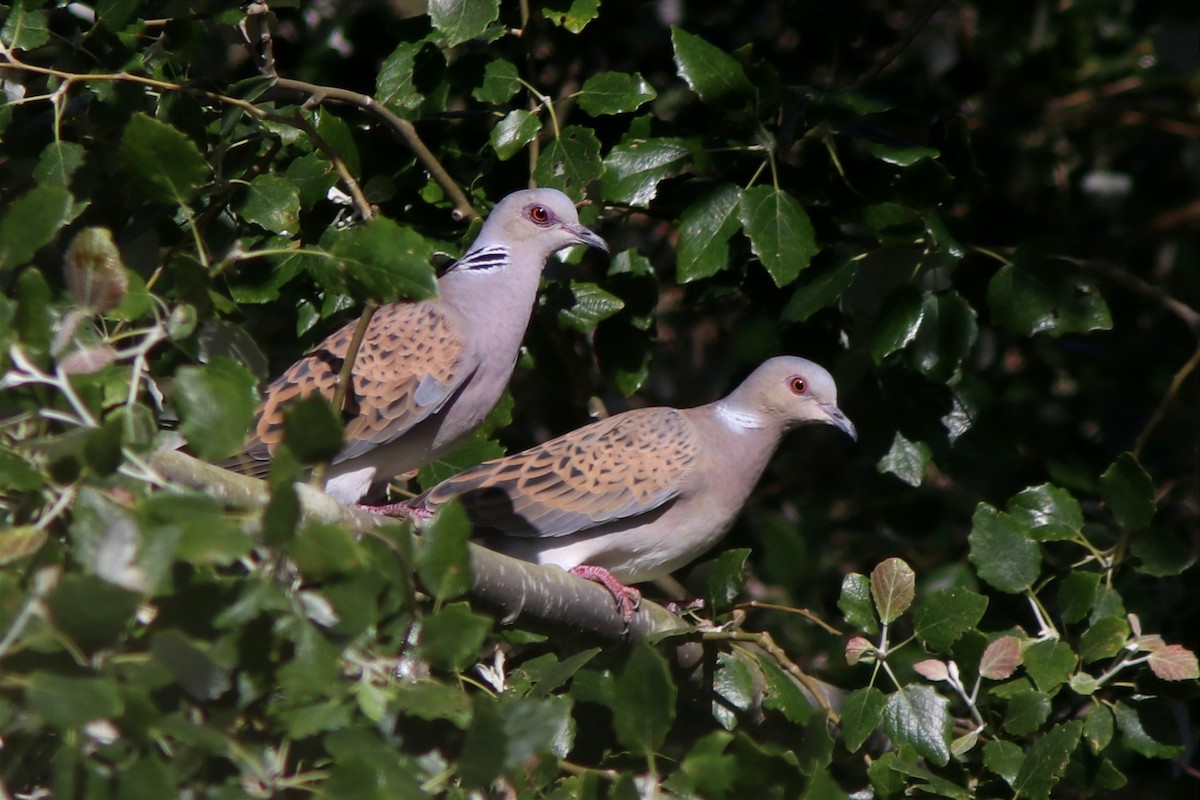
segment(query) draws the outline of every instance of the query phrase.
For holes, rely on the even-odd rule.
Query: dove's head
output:
[[[856,428],[837,405],[837,388],[831,375],[821,366],[805,359],[792,356],[779,356],[767,360],[749,375],[737,389],[720,403],[727,418],[741,418],[748,427],[778,426],[786,430],[806,424],[829,424],[857,440]]]
[[[581,224],[575,206],[568,196],[557,190],[544,188],[519,191],[509,194],[497,204],[487,218],[473,247],[477,248],[492,244],[503,243],[513,248],[529,248],[543,259],[565,248],[577,245],[594,247],[608,253],[608,247],[602,238]]]

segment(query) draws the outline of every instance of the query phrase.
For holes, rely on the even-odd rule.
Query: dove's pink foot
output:
[[[627,624],[631,621],[634,613],[640,603],[641,595],[637,589],[623,584],[608,570],[602,567],[589,565],[580,565],[568,570],[572,574],[603,585],[613,596],[622,614],[623,620]]]

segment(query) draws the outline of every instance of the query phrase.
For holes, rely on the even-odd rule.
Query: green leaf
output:
[[[698,36],[689,33],[676,26],[672,26],[671,35],[674,52],[674,60],[679,74],[704,103],[726,109],[745,109],[751,105],[755,92],[740,63],[732,56]]]
[[[411,120],[416,118],[426,97],[417,89],[414,79],[414,70],[418,56],[426,45],[425,40],[413,42],[401,42],[384,61],[376,78],[375,100],[400,117]]]
[[[269,174],[257,176],[247,187],[247,193],[238,207],[238,212],[244,219],[270,231],[283,235],[295,235],[299,228],[300,198],[298,188],[285,178]]]
[[[977,339],[978,331],[975,311],[959,293],[952,289],[938,294],[927,292],[923,295],[921,322],[911,348],[912,363],[918,371],[933,381],[946,382],[958,375],[961,365],[969,355]]]
[[[993,739],[985,744],[983,751],[983,759],[985,767],[1002,778],[1011,786],[1020,770],[1025,757],[1024,751],[1016,743],[1000,739]]]
[[[1170,577],[1178,575],[1191,568],[1196,562],[1196,553],[1190,542],[1181,532],[1163,528],[1146,530],[1134,540],[1131,550],[1132,554],[1139,560],[1135,568],[1140,573],[1154,577]]]
[[[418,641],[420,652],[436,670],[463,670],[476,660],[484,640],[492,628],[491,618],[473,613],[467,603],[452,603],[431,614],[427,614],[421,618]]]
[[[740,594],[746,582],[745,566],[751,551],[747,548],[735,548],[723,552],[709,563],[706,578],[706,597],[709,603],[707,608],[711,610],[724,609],[734,602]]]
[[[878,633],[879,628],[871,597],[871,583],[867,576],[857,573],[849,573],[843,579],[840,594],[837,604],[849,624],[859,630],[871,635]]]
[[[764,708],[780,711],[790,724],[804,725],[814,713],[814,705],[798,686],[794,678],[783,671],[769,654],[759,652],[755,654],[763,678],[765,691],[762,702]]]
[[[500,161],[508,160],[536,138],[540,130],[541,123],[537,116],[524,109],[517,109],[510,112],[499,121],[492,129],[489,140]]]
[[[297,400],[289,401],[284,408],[284,441],[299,461],[304,464],[330,462],[345,445],[342,422],[327,399],[319,394],[314,393]]]
[[[1033,487],[1029,487],[1010,499],[1007,505],[1007,512],[1024,524],[1034,539],[1044,541],[1070,540],[1080,533],[1084,520],[1079,504],[1069,491],[1048,483]]]
[[[1042,260],[1032,263],[1018,262],[1002,267],[990,281],[987,294],[987,304],[994,322],[1019,335],[1030,336],[1040,333],[1056,336],[1066,333],[1085,333],[1091,330],[1111,330],[1112,320],[1107,305],[1095,285],[1054,261]]]
[[[542,0],[542,15],[553,24],[558,25],[573,33],[579,34],[588,23],[597,17],[599,12],[600,0]]]
[[[612,704],[613,726],[618,739],[623,745],[640,754],[648,755],[654,752],[663,742],[675,716],[675,700],[677,691],[666,662],[654,648],[644,642],[635,645],[620,676],[616,679],[615,692]]]
[[[1068,644],[1060,640],[1049,639],[1030,644],[1023,652],[1023,662],[1027,672],[1041,691],[1051,694],[1062,684],[1066,682],[1079,660]]]
[[[591,129],[576,124],[563,129],[561,135],[544,148],[533,176],[539,186],[559,189],[576,201],[583,200],[587,184],[602,177],[605,168],[600,156],[600,142]]]
[[[490,24],[497,20],[499,13],[499,0],[430,0],[428,9],[433,27],[445,36],[447,46],[452,47],[483,35]]]
[[[216,357],[206,366],[182,367],[176,372],[177,401],[182,422],[179,428],[193,450],[201,459],[214,460],[225,458],[239,451],[246,439],[255,415],[257,380],[243,365],[226,357]]]
[[[72,203],[72,195],[65,187],[53,185],[42,185],[33,188],[14,201],[0,220],[0,271],[11,269],[28,262],[41,247],[51,242],[59,229],[69,221]]]
[[[720,725],[729,731],[735,728],[738,721],[736,711],[747,712],[756,702],[756,682],[746,661],[731,653],[722,653],[717,656],[717,664],[713,679],[713,692],[715,696],[712,704],[713,716]]]
[[[872,231],[884,247],[909,247],[925,240],[926,234],[926,225],[921,215],[912,209],[897,203],[887,202],[868,206],[862,210],[862,223]]]
[[[1048,719],[1051,709],[1050,695],[1030,689],[1025,689],[1014,694],[1008,701],[1002,726],[1004,730],[1016,736],[1026,736],[1038,730]]]
[[[709,277],[725,269],[729,262],[729,241],[740,225],[737,214],[742,191],[733,184],[718,184],[707,189],[680,215],[677,261],[677,278],[682,283]]]
[[[337,183],[337,176],[332,164],[324,154],[317,152],[301,156],[291,161],[284,173],[284,177],[296,187],[302,209],[309,209],[327,197],[329,189]]]
[[[510,61],[499,59],[488,62],[484,69],[483,84],[473,90],[472,97],[483,102],[498,105],[505,103],[517,93],[521,87],[517,66]]]
[[[91,652],[113,645],[126,630],[133,617],[141,598],[140,594],[113,584],[97,576],[72,573],[63,575],[45,600],[54,626],[85,651]]]
[[[907,167],[925,159],[936,158],[940,155],[938,150],[932,148],[916,145],[903,145],[860,139],[859,144],[871,155],[887,163],[902,167]]]
[[[720,800],[728,796],[740,773],[736,757],[723,753],[733,737],[729,732],[716,730],[699,739],[681,762],[679,770],[663,781],[663,786],[681,797],[698,796],[701,789],[705,798]]]
[[[525,662],[510,674],[510,686],[523,681],[531,686],[531,694],[535,696],[546,697],[560,688],[581,668],[601,652],[599,648],[593,648],[575,653],[560,661],[554,654],[549,653]]]
[[[1079,742],[1082,725],[1077,719],[1068,723],[1056,726],[1034,743],[1026,755],[1012,784],[1015,798],[1027,798],[1038,800],[1048,797],[1066,769],[1069,759]]]
[[[915,784],[922,792],[948,798],[952,800],[970,800],[971,794],[967,789],[941,777],[923,766],[901,759],[890,762],[890,769],[926,782],[922,784]]]
[[[123,712],[123,704],[116,683],[106,679],[59,675],[54,673],[38,671],[29,676],[25,691],[28,703],[51,724],[65,731],[78,728],[90,721],[115,718]]]
[[[906,347],[915,340],[927,309],[920,294],[912,286],[904,286],[889,295],[875,322],[870,336],[872,357],[877,365],[889,355]]]
[[[889,751],[872,760],[867,769],[867,773],[876,797],[881,799],[899,797],[909,783],[901,772],[893,767],[901,761],[897,753],[893,751]]]
[[[587,114],[594,116],[632,112],[656,97],[656,92],[639,73],[610,72],[598,73],[587,79],[577,95],[580,108]]]
[[[952,719],[949,713],[949,701],[928,686],[910,684],[888,696],[884,714],[884,729],[888,736],[899,746],[910,745],[920,754],[934,763],[945,766],[949,761]]]
[[[898,431],[895,435],[890,450],[876,463],[876,469],[880,474],[891,473],[908,485],[916,487],[921,485],[926,469],[932,459],[932,449],[923,441],[909,441]]]
[[[505,449],[496,441],[476,431],[452,452],[421,468],[418,475],[418,482],[423,489],[428,489],[468,468],[489,460],[505,456]]]
[[[1141,530],[1149,525],[1156,511],[1155,488],[1150,477],[1131,453],[1122,453],[1101,476],[1101,488],[1104,501],[1119,525],[1128,530]]]
[[[858,272],[858,262],[848,256],[833,267],[823,271],[803,285],[796,288],[780,315],[781,320],[797,323],[805,322],[818,311],[839,301],[846,290],[853,284]],[[681,242],[680,253],[683,253],[683,233],[681,227]]]
[[[1122,617],[1105,617],[1097,621],[1083,633],[1079,643],[1079,655],[1082,663],[1086,664],[1117,655],[1121,650],[1130,634],[1129,623]]]
[[[1094,605],[1101,576],[1097,573],[1077,571],[1065,576],[1060,583],[1057,598],[1060,614],[1064,622],[1072,624],[1084,620]]]
[[[427,527],[418,539],[415,554],[415,566],[422,583],[430,594],[443,600],[460,596],[470,588],[472,576],[468,543],[471,533],[471,525],[466,513],[459,503],[453,502],[439,509],[432,524]]]
[[[1041,553],[1038,545],[1026,534],[1020,521],[985,503],[979,503],[972,520],[972,531],[968,538],[970,549],[969,558],[980,578],[999,590],[1014,594],[1029,590],[1041,572]]]
[[[625,307],[624,301],[601,288],[596,283],[571,281],[570,290],[574,301],[571,307],[560,310],[557,315],[558,321],[564,326],[586,334],[591,333],[598,323],[615,315]]]
[[[474,699],[472,721],[465,740],[459,765],[464,782],[469,786],[485,786],[502,774],[520,774],[538,754],[555,752],[557,742],[569,725],[570,702],[561,698],[534,699],[505,697],[497,700],[479,693]]]
[[[887,698],[880,690],[873,687],[865,687],[853,691],[844,698],[840,712],[842,736],[846,749],[851,753],[856,752],[882,722]]]
[[[340,157],[352,174],[361,174],[361,158],[351,128],[345,120],[325,108],[317,108],[312,114],[312,124],[316,127],[318,135],[326,142],[332,152]]]
[[[42,152],[33,173],[33,177],[38,184],[68,187],[72,176],[83,164],[86,152],[83,146],[73,142],[57,140],[50,143]]]
[[[154,756],[144,755],[131,765],[123,765],[119,772],[119,788],[114,796],[123,800],[152,800],[152,798],[164,798],[178,795],[174,774],[171,768]]]
[[[777,286],[781,287],[794,281],[818,251],[813,227],[803,207],[788,193],[769,186],[758,186],[742,192],[738,210],[739,219],[751,243],[752,250],[765,267]]]
[[[214,700],[230,688],[232,669],[219,662],[214,650],[207,642],[195,641],[174,630],[169,630],[154,634],[150,642],[149,651],[154,660],[169,670],[182,688],[196,700]]]
[[[194,142],[184,134],[168,124],[140,112],[133,114],[124,131],[119,148],[120,155],[125,169],[131,176],[131,183],[152,201],[171,204],[184,203],[190,201],[209,178],[210,168]]]
[[[936,592],[920,601],[914,611],[913,619],[915,635],[934,649],[945,653],[968,630],[975,627],[982,618],[988,605],[988,598],[963,587],[950,587]]]
[[[367,224],[336,234],[330,251],[348,279],[368,298],[384,303],[403,298],[422,299],[435,296],[437,291],[436,276],[430,262],[433,246],[412,228],[401,227],[387,217],[376,217]]]
[[[802,742],[796,752],[797,768],[802,774],[810,776],[820,774],[831,764],[834,744],[829,723],[823,714],[814,714],[806,725]]]
[[[1162,700],[1152,699],[1137,701],[1132,705],[1120,700],[1116,703],[1114,709],[1117,726],[1123,736],[1122,743],[1131,750],[1146,757],[1169,759],[1175,758],[1184,752],[1184,746],[1178,742],[1179,733],[1174,721],[1175,716]]]
[[[47,43],[50,37],[46,11],[42,9],[43,3],[38,0],[14,0],[2,29],[0,29],[0,41],[13,50],[34,50]]]
[[[1114,726],[1114,713],[1108,706],[1101,703],[1095,703],[1084,718],[1082,735],[1093,754],[1098,754],[1106,748],[1113,738]]]
[[[677,170],[690,151],[685,141],[677,138],[659,138],[645,139],[628,137],[612,149],[604,161],[603,189],[606,198],[636,207],[646,207],[656,195],[659,182]]]
[[[871,592],[880,620],[887,624],[894,622],[910,607],[915,595],[915,574],[909,565],[900,558],[893,557],[885,560],[876,566],[871,575]]]

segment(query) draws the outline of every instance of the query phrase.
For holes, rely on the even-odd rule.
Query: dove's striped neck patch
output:
[[[765,427],[765,423],[758,415],[730,406],[724,402],[716,403],[714,411],[716,417],[727,426],[736,430],[745,429],[759,429]]]
[[[467,253],[451,267],[450,271],[461,272],[467,271],[474,272],[491,272],[504,268],[509,262],[510,256],[508,248],[503,245],[490,245]]]

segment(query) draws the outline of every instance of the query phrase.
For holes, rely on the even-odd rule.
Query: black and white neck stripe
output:
[[[480,273],[496,271],[504,268],[509,264],[510,255],[508,247],[498,244],[483,247],[477,250],[473,250],[467,253],[450,267],[446,272],[475,272]]]

